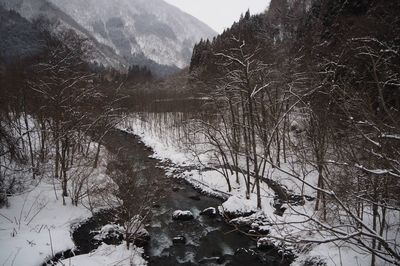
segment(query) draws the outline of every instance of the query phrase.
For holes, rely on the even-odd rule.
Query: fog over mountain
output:
[[[125,67],[131,64],[148,65],[152,68],[163,66],[171,68],[182,68],[188,65],[194,44],[202,38],[209,38],[217,34],[211,28],[195,18],[173,6],[161,0],[32,0],[0,0],[7,8],[16,10],[24,17],[32,20],[43,17],[54,23],[54,33],[61,35],[69,29],[73,29],[84,39],[90,53],[88,53],[89,60],[113,67]]]

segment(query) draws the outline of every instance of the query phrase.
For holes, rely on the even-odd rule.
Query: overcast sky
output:
[[[230,27],[234,21],[238,21],[242,13],[244,13],[248,8],[252,14],[263,12],[267,7],[269,3],[269,0],[164,0],[178,7],[182,10],[196,17],[207,24],[218,32],[221,33],[226,28]]]

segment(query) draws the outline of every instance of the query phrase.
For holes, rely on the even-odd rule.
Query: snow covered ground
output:
[[[90,211],[82,206],[76,207],[69,202],[64,207],[59,196],[61,192],[59,184],[56,184],[56,190],[54,190],[52,182],[48,180],[42,180],[33,183],[27,191],[19,195],[13,196],[9,198],[9,207],[0,209],[0,263],[3,265],[39,265],[47,259],[58,252],[74,248],[74,244],[71,238],[71,227],[87,218],[91,216]],[[55,193],[59,194],[57,201]]]
[[[147,262],[142,258],[143,250],[144,249],[133,246],[128,250],[126,247],[126,243],[121,243],[123,244],[117,246],[113,245],[108,245],[103,243],[99,248],[88,254],[76,256],[69,259],[65,259],[57,264],[59,266],[69,265],[70,266],[97,266],[101,265],[126,266],[142,266],[147,265]]]
[[[64,207],[61,197],[61,183],[48,176],[39,177],[35,180],[31,180],[31,175],[19,177],[25,179],[29,184],[24,191],[9,198],[8,207],[0,208],[0,265],[7,265],[21,266],[30,265],[40,265],[59,252],[75,248],[71,235],[73,228],[86,219],[92,216],[92,212],[88,209],[87,198],[82,199],[82,203],[75,207],[68,198]],[[114,246],[104,244],[90,254],[78,256],[64,261],[60,265],[129,265],[133,262],[137,265],[147,265],[142,256],[143,250],[133,246],[128,251],[126,245]],[[105,174],[106,166],[105,151],[101,151],[101,160],[97,169],[90,174],[89,181],[91,187],[110,186],[115,186],[110,177]],[[110,207],[94,197],[90,201],[97,201],[95,211],[101,208]]]
[[[68,189],[70,196],[78,195],[80,200],[78,206],[74,206],[70,197],[65,197],[65,204],[63,206],[61,180],[54,178],[54,162],[50,152],[47,162],[40,166],[37,176],[34,180],[29,165],[18,165],[6,158],[2,158],[2,165],[6,165],[11,170],[3,172],[8,188],[13,181],[16,188],[13,195],[8,197],[8,203],[0,209],[0,265],[20,266],[35,265],[41,265],[57,253],[75,248],[72,238],[72,232],[74,228],[87,219],[92,216],[92,211],[113,207],[115,202],[114,191],[119,188],[106,173],[108,153],[102,146],[99,157],[98,165],[94,169],[91,159],[77,157],[74,164],[70,167],[67,174],[69,178]],[[145,265],[142,255],[143,251],[132,246],[131,250],[127,250],[125,246],[113,246],[101,245],[99,249],[88,255],[83,255],[70,260],[77,265],[129,265],[130,261],[138,262],[137,265]],[[33,147],[39,146],[34,119],[29,117],[28,127],[31,132]],[[89,153],[96,153],[97,144],[92,141]],[[21,134],[26,137],[23,131]]]
[[[235,212],[255,212],[250,216],[244,219],[255,221],[261,217],[269,221],[267,227],[269,232],[268,237],[259,241],[268,241],[276,246],[284,245],[286,249],[293,249],[297,257],[292,265],[303,265],[309,262],[323,262],[329,265],[366,265],[370,263],[370,254],[361,251],[343,241],[336,241],[332,243],[314,244],[294,243],[290,245],[284,244],[281,240],[288,238],[295,239],[303,239],[324,240],[330,236],[316,229],[315,224],[311,223],[305,215],[318,219],[314,211],[315,202],[307,202],[302,206],[293,206],[283,205],[286,209],[283,216],[275,215],[274,200],[274,193],[264,182],[261,186],[262,210],[256,210],[256,194],[252,193],[249,200],[245,199],[244,176],[239,174],[240,184],[236,184],[236,175],[229,176],[233,189],[230,193],[224,176],[215,170],[203,170],[205,165],[212,163],[210,158],[203,154],[200,163],[198,159],[192,152],[193,146],[189,148],[180,144],[173,131],[173,125],[162,125],[162,130],[152,128],[151,121],[146,121],[138,115],[132,115],[120,123],[118,127],[122,130],[140,136],[145,145],[152,148],[154,152],[153,157],[169,163],[170,167],[166,169],[169,174],[176,177],[178,172],[178,177],[184,178],[194,186],[210,194],[219,196],[226,199],[220,208],[222,211]],[[315,190],[307,188],[302,182],[293,178],[281,171],[272,168],[267,170],[268,177],[284,185],[290,190],[298,192],[304,191],[306,195],[315,196]],[[302,172],[305,176],[306,181],[314,185],[316,181],[316,173],[307,169]],[[285,164],[281,168],[285,170],[293,169],[293,165]],[[175,169],[190,169],[181,173]]]

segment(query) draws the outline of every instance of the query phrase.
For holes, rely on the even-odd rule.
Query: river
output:
[[[167,177],[162,167],[162,163],[157,160],[150,158],[152,151],[143,144],[137,136],[120,131],[114,129],[106,138],[105,145],[109,151],[117,156],[115,157],[119,172],[126,176],[125,182],[121,184],[126,189],[131,185],[140,186],[144,189],[151,190],[158,202],[152,205],[151,216],[147,229],[150,233],[151,239],[146,249],[150,265],[218,265],[222,264],[229,265],[271,265],[288,265],[287,261],[282,260],[280,256],[274,250],[261,252],[256,249],[256,241],[242,234],[223,221],[222,216],[212,217],[199,215],[202,210],[209,207],[218,207],[223,200],[201,194],[181,179]],[[196,217],[190,221],[176,221],[171,218],[173,210],[190,210]],[[137,195],[129,195],[128,200],[139,202],[141,191],[135,188],[131,191],[137,191]],[[181,235],[186,239],[186,243],[174,244],[172,239]]]
[[[257,249],[255,240],[237,231],[223,220],[222,216],[209,217],[200,215],[201,210],[211,207],[217,208],[223,201],[217,198],[204,195],[197,191],[182,179],[167,177],[160,161],[149,157],[154,153],[143,144],[137,136],[116,129],[109,132],[103,143],[111,155],[108,165],[109,174],[119,184],[120,196],[128,205],[133,213],[139,209],[150,208],[151,215],[146,223],[146,228],[150,235],[150,239],[145,248],[145,253],[150,266],[195,265],[221,265],[240,266],[244,265],[253,266],[261,265],[278,266],[290,265],[290,262],[282,258],[276,250],[262,251]],[[71,251],[64,253],[62,257],[70,257],[74,255],[87,253],[96,247],[92,240],[93,236],[92,232],[113,220],[113,215],[109,212],[103,212],[95,215],[83,224],[73,233],[73,238],[78,250],[75,254]],[[172,213],[176,210],[190,210],[194,215],[194,219],[189,221],[177,221],[172,219]],[[177,237],[185,239],[179,243],[174,243],[173,239]],[[143,202],[147,202],[147,206],[141,206]],[[151,203],[142,199],[151,199]]]

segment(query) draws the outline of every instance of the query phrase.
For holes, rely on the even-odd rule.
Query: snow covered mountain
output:
[[[58,34],[69,29],[75,30],[85,41],[91,52],[90,60],[111,66],[135,64],[161,65],[182,68],[188,65],[194,44],[202,38],[209,38],[217,34],[212,29],[200,21],[162,0],[0,0],[6,7],[17,11],[23,16],[31,20],[43,16],[51,21],[56,21]]]

